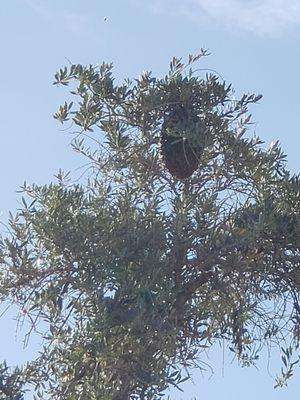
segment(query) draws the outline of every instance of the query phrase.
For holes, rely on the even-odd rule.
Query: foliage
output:
[[[292,374],[292,354],[299,344],[300,226],[300,180],[286,170],[285,157],[277,142],[264,150],[260,138],[247,136],[250,120],[247,107],[262,97],[248,94],[236,101],[232,88],[212,73],[200,78],[192,69],[192,64],[208,54],[203,50],[197,57],[190,56],[186,65],[174,57],[166,77],[156,78],[148,71],[137,79],[117,84],[112,74],[112,65],[104,63],[98,67],[75,65],[60,70],[55,76],[55,85],[71,86],[73,101],[64,103],[55,115],[57,121],[79,127],[72,142],[74,150],[85,156],[89,162],[80,183],[74,184],[60,170],[56,182],[43,186],[24,184],[23,208],[9,220],[10,235],[1,240],[1,293],[3,301],[10,299],[27,315],[34,329],[40,321],[49,328],[44,333],[45,345],[38,358],[24,367],[21,373],[26,382],[33,384],[36,398],[125,400],[130,399],[160,399],[169,386],[178,386],[189,377],[191,367],[202,368],[201,352],[223,339],[243,366],[255,363],[263,346],[277,343],[283,349],[283,362],[287,370],[277,382],[281,386]],[[193,156],[193,168],[189,170],[189,158]]]
[[[0,364],[0,400],[24,400],[22,392],[22,387],[24,383],[20,376],[20,371],[17,367],[14,371],[9,370],[5,362]]]

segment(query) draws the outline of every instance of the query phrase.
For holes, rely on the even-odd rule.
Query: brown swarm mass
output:
[[[199,146],[193,146],[183,132],[188,130],[188,119],[184,110],[180,109],[179,110],[173,111],[167,116],[162,126],[161,135],[161,150],[164,162],[166,167],[172,175],[178,179],[183,180],[190,177],[198,167],[203,148]]]

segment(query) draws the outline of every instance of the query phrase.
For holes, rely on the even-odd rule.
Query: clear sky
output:
[[[189,53],[196,53],[201,47],[209,49],[212,55],[200,64],[199,68],[211,68],[217,70],[228,83],[232,82],[237,94],[248,92],[263,93],[263,99],[251,109],[255,123],[253,130],[268,143],[279,139],[288,157],[290,169],[298,173],[300,163],[299,159],[300,137],[299,131],[300,91],[299,67],[300,63],[300,0],[110,0],[105,1],[97,0],[2,0],[0,4],[1,61],[0,66],[0,113],[1,117],[0,146],[0,180],[1,188],[0,209],[2,222],[6,220],[8,210],[14,211],[19,205],[20,197],[16,192],[23,182],[49,183],[58,169],[73,170],[85,162],[67,148],[71,138],[52,117],[59,104],[64,102],[66,92],[62,89],[52,86],[53,76],[57,69],[70,62],[95,64],[106,61],[115,63],[115,73],[118,78],[134,77],[144,70],[151,70],[158,75],[165,73],[173,56],[186,58]],[[269,367],[267,354],[262,358],[258,369],[239,369],[223,352],[222,348],[217,348],[209,355],[209,361],[214,370],[214,374],[206,373],[202,376],[195,376],[194,385],[188,383],[185,394],[172,393],[172,399],[190,400],[193,395],[200,399],[213,400],[220,398],[227,400],[262,398],[288,400],[298,400],[300,389],[300,368],[287,389],[273,390],[275,374],[280,369],[279,354],[273,356]],[[27,349],[22,350],[21,338],[25,331],[18,332],[11,312],[1,319],[0,359],[6,358],[10,364],[30,357],[39,345],[35,337]]]

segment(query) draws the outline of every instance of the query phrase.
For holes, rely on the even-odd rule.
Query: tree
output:
[[[262,97],[246,94],[236,101],[231,85],[227,85],[213,72],[201,78],[191,65],[208,54],[203,50],[198,56],[190,56],[186,65],[174,57],[166,77],[156,78],[148,71],[137,79],[117,84],[112,75],[112,65],[104,63],[98,67],[75,65],[60,70],[55,76],[55,85],[70,86],[74,102],[64,102],[55,115],[56,120],[79,127],[72,141],[73,149],[86,157],[88,164],[79,182],[72,183],[68,175],[60,171],[56,182],[43,186],[24,184],[23,208],[9,220],[10,235],[1,240],[1,293],[3,301],[12,300],[32,323],[32,330],[42,321],[45,344],[38,358],[18,371],[23,381],[33,385],[36,398],[125,400],[130,399],[158,399],[171,384],[177,387],[188,378],[192,367],[201,368],[201,352],[223,339],[242,365],[255,363],[263,347],[277,343],[282,352],[283,368],[276,385],[283,385],[292,374],[292,366],[299,361],[293,355],[299,343],[300,187],[299,178],[288,173],[284,156],[277,142],[265,150],[260,138],[246,134],[251,125],[248,107]]]

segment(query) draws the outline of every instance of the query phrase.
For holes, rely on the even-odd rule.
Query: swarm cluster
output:
[[[199,141],[192,140],[190,133],[197,123],[197,116],[188,116],[188,111],[182,106],[177,106],[176,108],[169,112],[164,121],[161,132],[161,150],[164,162],[166,167],[173,176],[181,180],[188,178],[197,170],[203,150],[203,145],[199,145]],[[199,131],[195,133],[201,136],[202,132]]]

